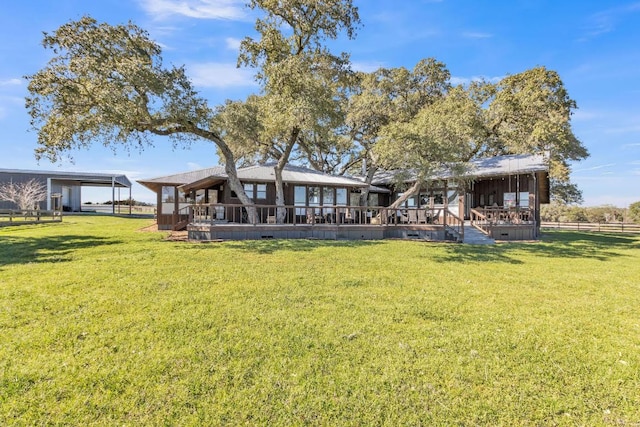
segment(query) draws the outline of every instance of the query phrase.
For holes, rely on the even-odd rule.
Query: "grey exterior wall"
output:
[[[74,182],[61,180],[51,179],[51,193],[59,193],[63,194],[62,203],[65,210],[76,211],[80,211],[82,203],[81,198],[81,187]]]
[[[47,176],[40,174],[19,174],[0,172],[0,185],[13,182],[14,183],[25,183],[32,179],[36,179],[39,183],[40,181],[46,188],[47,182]],[[4,201],[0,201],[0,209],[16,209],[19,207],[11,202]],[[38,203],[41,210],[47,209],[47,201],[45,200]]]

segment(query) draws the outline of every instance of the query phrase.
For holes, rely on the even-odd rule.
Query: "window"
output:
[[[458,193],[456,190],[448,190],[448,205],[451,206],[457,206],[459,202]]]
[[[320,188],[318,187],[308,187],[308,205],[311,206],[319,206],[320,204]]]
[[[309,206],[320,206],[320,187],[308,187],[307,189],[308,203]],[[317,209],[316,208],[315,213],[319,215],[321,210]]]
[[[504,207],[508,208],[512,208],[516,206],[516,193],[514,192],[505,192],[503,196],[503,203]]]
[[[306,187],[302,186],[294,186],[294,206],[306,206]],[[306,215],[305,208],[296,208],[296,215]]]
[[[433,193],[434,203],[434,205],[444,205],[444,193],[441,191],[437,191]]]
[[[205,202],[205,190],[203,189],[199,189],[201,190],[196,190],[195,195],[195,203],[198,204],[204,204]]]
[[[254,199],[254,184],[250,183],[245,183],[244,185],[243,183],[244,190],[249,199]]]
[[[164,203],[173,203],[175,199],[175,187],[171,186],[164,186],[162,187],[162,191],[161,202]]]
[[[379,206],[379,194],[377,193],[369,193],[368,198],[368,205],[371,206]]]
[[[161,197],[161,205],[160,214],[173,214],[175,207],[174,203],[175,201],[175,186],[163,186],[161,192],[162,190]]]
[[[323,197],[322,205],[325,206],[333,206],[335,202],[334,189],[329,187],[324,187],[323,189],[323,193],[322,197]],[[333,209],[329,208],[325,208],[325,213],[333,213]]]
[[[266,199],[267,197],[267,188],[266,184],[256,184],[256,198],[259,199]]]
[[[520,192],[519,195],[519,206],[521,207],[528,208],[529,206],[529,192]]]
[[[345,188],[337,188],[336,191],[336,200],[335,204],[339,206],[343,206],[347,205],[347,189]]]
[[[188,213],[184,211],[190,204],[188,199],[188,195],[183,192],[183,191],[179,190],[178,193],[178,208],[181,212],[179,213],[184,214]]]
[[[410,208],[413,208],[417,206],[418,196],[411,196],[404,202],[402,206]],[[397,193],[396,196],[396,200],[403,196],[404,193]]]

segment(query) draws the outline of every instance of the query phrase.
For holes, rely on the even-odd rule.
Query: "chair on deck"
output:
[[[408,211],[408,221],[411,225],[412,224],[418,223],[418,214],[416,210],[415,209],[411,209],[409,210]]]
[[[426,210],[422,208],[418,210],[417,213],[418,219],[417,217],[418,223],[425,224],[427,223],[427,217]]]

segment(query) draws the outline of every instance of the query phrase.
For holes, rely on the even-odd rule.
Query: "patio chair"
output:
[[[422,208],[418,210],[417,213],[418,218],[417,219],[418,223],[425,224],[427,223],[427,217],[426,210]]]
[[[410,209],[408,212],[408,222],[413,224],[418,223],[418,214],[416,210],[414,209]]]

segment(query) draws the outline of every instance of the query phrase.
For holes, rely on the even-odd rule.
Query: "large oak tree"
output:
[[[174,145],[186,144],[200,138],[214,143],[223,157],[231,188],[246,206],[253,202],[247,197],[237,176],[235,157],[229,145],[211,125],[216,112],[194,90],[182,67],[163,67],[160,46],[150,39],[147,32],[131,23],[124,25],[110,25],[86,16],[79,20],[64,24],[53,33],[44,35],[43,46],[53,52],[53,57],[43,69],[28,77],[30,95],[26,100],[26,106],[31,116],[31,124],[38,132],[37,158],[46,157],[55,162],[61,154],[77,148],[86,148],[95,143],[100,143],[106,146],[144,147],[149,144],[151,135],[168,136]]]

